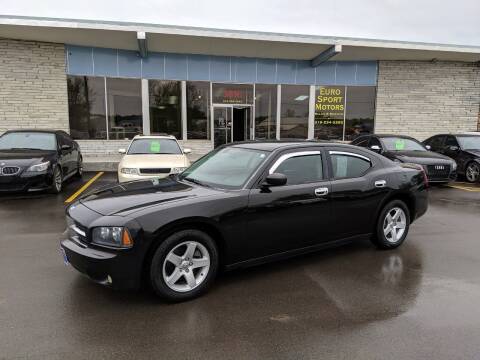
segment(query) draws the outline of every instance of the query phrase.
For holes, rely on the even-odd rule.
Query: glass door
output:
[[[213,119],[214,141],[214,147],[216,147],[232,142],[232,136],[233,132],[232,127],[232,107],[213,107]]]

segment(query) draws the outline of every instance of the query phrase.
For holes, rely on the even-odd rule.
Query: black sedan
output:
[[[218,148],[202,158],[181,174],[165,178],[124,183],[101,189],[86,196],[67,208],[68,237],[60,243],[65,262],[96,282],[116,288],[127,289],[139,288],[144,279],[160,297],[173,301],[187,300],[200,294],[210,286],[219,268],[233,269],[305,253],[348,241],[369,238],[380,248],[391,249],[400,246],[407,236],[410,224],[427,210],[427,185],[423,169],[417,165],[397,164],[373,152],[349,145],[308,142],[261,142],[235,144]]]
[[[456,172],[457,166],[454,160],[447,156],[430,151],[422,144],[415,139],[407,136],[399,135],[376,135],[367,135],[359,137],[350,143],[353,145],[369,148],[373,151],[377,152],[394,161],[402,163],[414,163],[422,166],[426,172],[429,182],[436,183],[445,183],[456,179]]]
[[[466,180],[473,183],[480,181],[480,135],[470,134],[442,134],[440,135],[436,135],[424,141],[424,144],[433,151],[453,158],[457,164],[457,171],[459,175],[465,176]]]
[[[54,193],[59,193],[62,189],[63,182],[71,176],[82,176],[82,156],[78,144],[72,140],[68,134],[62,131],[34,130],[14,130],[5,132],[0,138],[0,192],[11,191],[30,191],[49,190]]]

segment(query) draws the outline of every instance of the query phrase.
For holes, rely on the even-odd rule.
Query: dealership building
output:
[[[118,159],[118,151],[136,134],[173,134],[185,148],[192,148],[192,157],[196,158],[221,144],[251,139],[323,139],[349,141],[359,134],[367,132],[405,134],[422,140],[436,133],[478,131],[480,126],[480,47],[334,37],[242,31],[132,23],[61,19],[0,16],[0,132],[20,128],[49,128],[65,130],[80,144],[86,162],[92,169],[113,166]]]

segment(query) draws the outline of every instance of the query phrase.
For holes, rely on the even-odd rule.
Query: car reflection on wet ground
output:
[[[444,187],[432,187],[430,211],[414,224],[405,244],[394,251],[378,251],[367,242],[356,243],[289,260],[223,274],[208,294],[198,299],[180,304],[164,304],[147,291],[134,293],[116,292],[90,282],[75,271],[64,266],[58,250],[58,242],[65,228],[64,216],[65,200],[83,184],[76,181],[67,184],[64,194],[56,196],[45,194],[0,196],[0,359],[26,358],[71,359],[99,358],[243,359],[353,358],[357,359],[476,358],[480,352],[480,308],[477,303],[480,298],[480,247],[478,231],[480,192]],[[91,187],[114,182],[114,174],[104,174]],[[85,181],[94,175],[86,174]]]

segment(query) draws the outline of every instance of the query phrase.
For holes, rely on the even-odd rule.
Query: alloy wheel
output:
[[[61,171],[57,168],[56,167],[54,174],[54,185],[57,192],[60,192],[62,187],[62,176]]]
[[[473,163],[469,165],[466,170],[466,177],[469,182],[474,182],[478,181],[480,173],[480,168],[478,164],[474,163]]]
[[[206,247],[200,243],[195,241],[186,241],[175,246],[166,256],[163,265],[163,279],[166,285],[171,289],[178,292],[188,292],[198,287],[207,277],[211,265],[210,255]]]
[[[392,243],[395,243],[401,240],[404,233],[407,225],[405,212],[399,207],[395,207],[388,211],[385,217],[383,224],[383,232],[386,240]]]
[[[80,177],[83,173],[83,160],[80,158],[78,162],[77,170],[78,172],[78,174]]]

